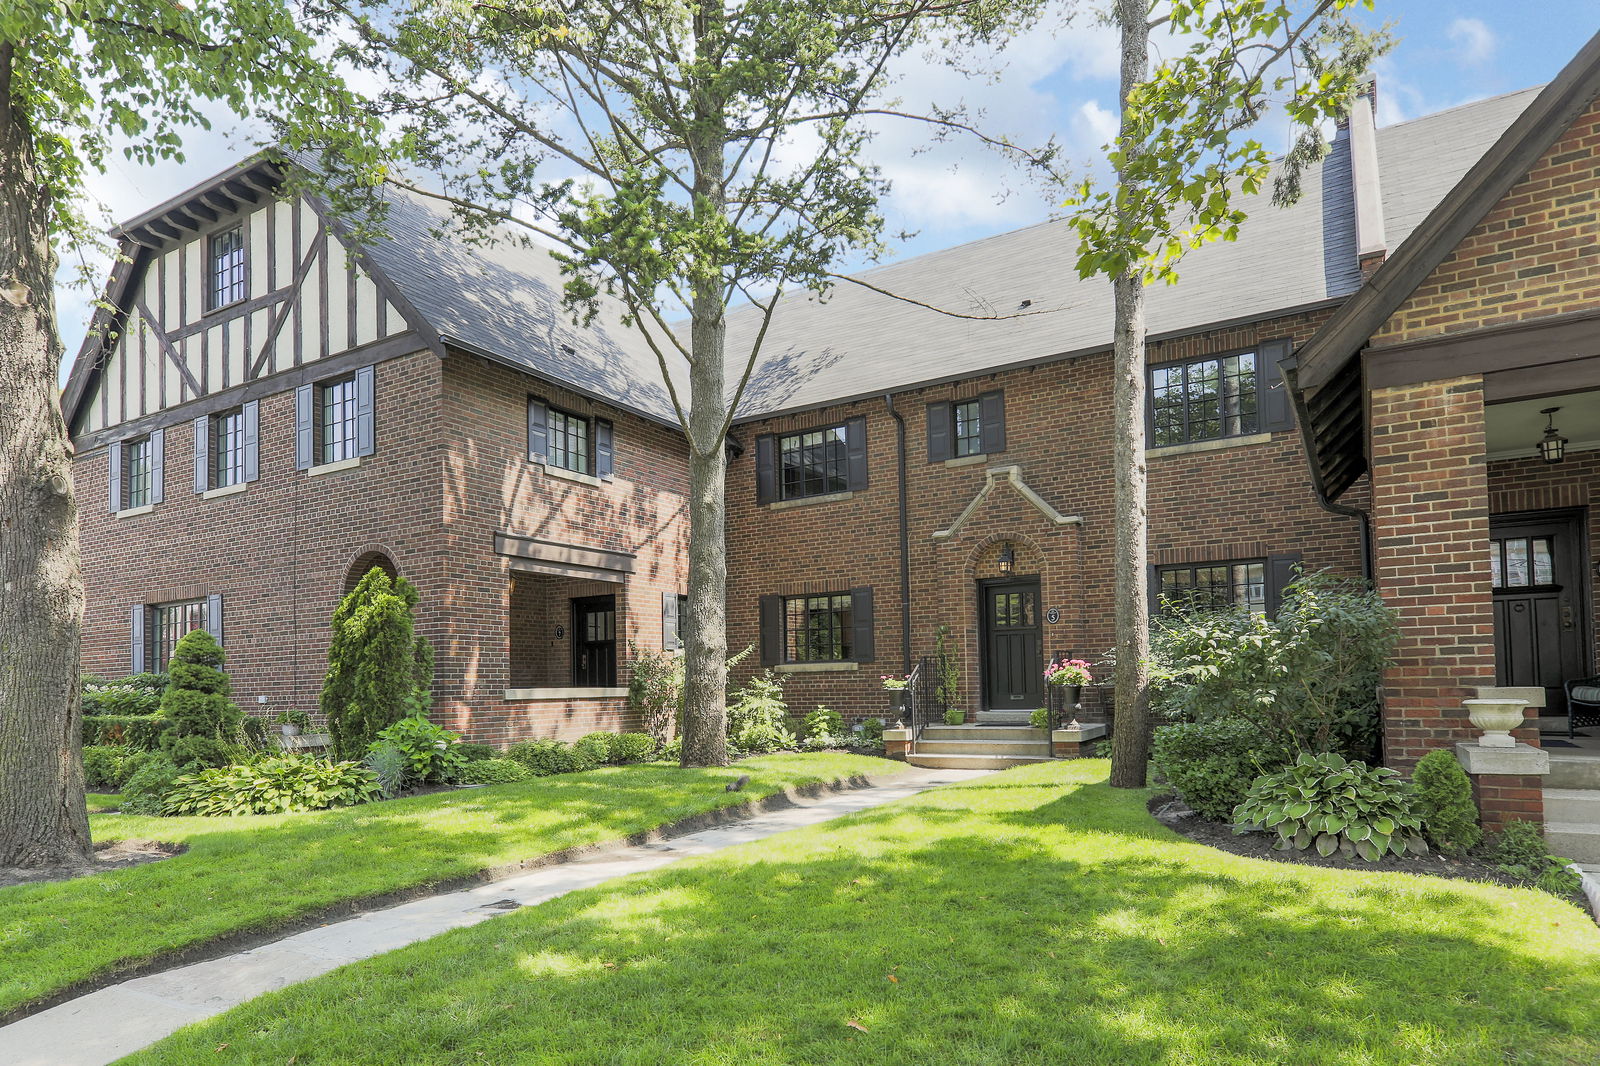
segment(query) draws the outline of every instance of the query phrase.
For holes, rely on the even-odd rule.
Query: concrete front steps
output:
[[[1560,755],[1557,749],[1550,754],[1550,771],[1545,779],[1543,792],[1546,841],[1554,854],[1571,859],[1581,864],[1600,864],[1600,760],[1591,756]]]
[[[945,769],[1002,769],[1051,759],[1051,744],[1048,732],[1028,726],[981,725],[931,725],[923,727],[906,759],[910,764],[921,767]]]

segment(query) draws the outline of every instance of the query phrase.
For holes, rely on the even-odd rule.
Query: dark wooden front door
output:
[[[616,683],[616,612],[614,595],[573,599],[573,684],[582,687],[614,687]]]
[[[1584,588],[1586,566],[1578,514],[1501,516],[1491,519],[1490,557],[1494,604],[1497,684],[1505,686],[1542,686],[1547,690],[1546,714],[1565,714],[1564,681],[1588,675],[1588,611]]]
[[[1043,705],[1043,679],[1042,628],[1039,581],[1035,579],[985,582],[981,589],[983,616],[983,681],[986,710],[1031,710]]]

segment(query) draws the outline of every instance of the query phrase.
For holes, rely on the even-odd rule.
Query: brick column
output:
[[[1475,376],[1371,390],[1369,412],[1373,526],[1377,585],[1386,603],[1399,613],[1400,640],[1395,663],[1385,676],[1385,762],[1406,771],[1427,751],[1476,738],[1461,702],[1495,683],[1493,602],[1488,565],[1489,515],[1482,378]],[[1478,783],[1484,822],[1493,825],[1512,817],[1540,821],[1543,808],[1538,790],[1500,780]],[[1519,739],[1537,745],[1537,725],[1516,732]]]

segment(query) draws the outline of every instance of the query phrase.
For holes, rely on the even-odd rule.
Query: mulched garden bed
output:
[[[178,855],[188,850],[188,845],[154,840],[111,840],[94,844],[95,857],[90,865],[81,867],[56,867],[37,869],[26,869],[11,867],[0,867],[0,887],[29,883],[61,881],[157,861]]]
[[[1229,825],[1202,818],[1173,794],[1153,796],[1147,808],[1159,822],[1188,839],[1230,853],[1256,859],[1313,866],[1363,871],[1391,871],[1487,882],[1513,887],[1523,884],[1491,865],[1469,858],[1448,858],[1431,851],[1427,855],[1398,857],[1388,853],[1377,862],[1369,862],[1357,856],[1345,857],[1336,853],[1325,858],[1315,851],[1281,851],[1274,848],[1276,833],[1235,834]],[[1590,908],[1581,893],[1567,899],[1586,910]]]

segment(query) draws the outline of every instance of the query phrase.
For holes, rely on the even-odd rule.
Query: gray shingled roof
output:
[[[1079,281],[1074,270],[1075,239],[1065,222],[1048,222],[873,269],[858,275],[876,286],[949,310],[980,314],[1013,314],[1026,299],[1039,314],[999,322],[951,318],[844,283],[822,300],[801,294],[782,301],[738,418],[745,420],[1051,358],[1107,349],[1112,338],[1112,299],[1106,280]],[[1152,337],[1267,314],[1347,296],[1360,286],[1347,145],[1341,134],[1327,160],[1304,176],[1302,199],[1289,210],[1270,207],[1270,190],[1242,199],[1249,217],[1239,242],[1209,245],[1182,261],[1178,286],[1156,286],[1149,293],[1147,323]],[[1377,136],[1387,244],[1391,252],[1538,92],[1529,89],[1380,129]],[[757,323],[755,312],[745,309],[729,317],[730,359],[746,350]]]
[[[563,281],[556,261],[546,248],[505,241],[491,245],[469,244],[453,233],[448,208],[441,204],[395,188],[391,194],[385,239],[373,243],[365,251],[444,340],[657,419],[677,424],[655,355],[637,329],[622,324],[619,304],[607,304],[592,327],[578,327],[561,303]],[[685,369],[677,357],[674,380],[682,382]]]

